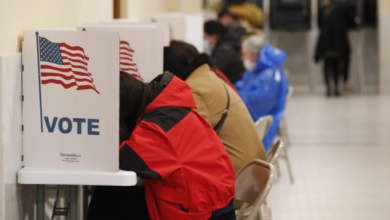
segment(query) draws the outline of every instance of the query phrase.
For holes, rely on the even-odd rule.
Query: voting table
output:
[[[91,185],[116,186],[134,186],[137,182],[137,177],[135,173],[131,171],[107,172],[72,170],[64,170],[45,168],[35,168],[25,167],[18,171],[18,184],[24,184],[37,185],[36,202],[36,220],[43,220],[45,213],[44,209],[45,203],[45,185],[71,185],[70,190],[69,211],[68,216],[69,220],[77,220],[78,212],[78,185],[86,186]],[[84,186],[84,200],[87,201],[85,197],[88,197]],[[87,204],[84,204],[84,213],[87,213]]]
[[[132,186],[136,184],[137,178],[135,172],[119,171],[119,150],[118,146],[119,128],[119,95],[120,36],[114,32],[88,32],[72,30],[24,30],[24,36],[22,60],[23,70],[23,139],[23,161],[25,167],[18,171],[18,184],[24,184],[37,185],[36,200],[36,219],[41,220],[45,219],[45,189],[57,189],[57,198],[53,208],[53,216],[67,215],[70,220],[78,220],[78,186],[84,186],[84,219],[88,205],[88,193],[87,186],[95,185],[116,186]],[[59,207],[60,200],[59,191],[65,189],[69,190],[65,203],[65,207]]]
[[[18,171],[18,184],[36,185],[36,219],[41,220],[45,219],[45,189],[57,189],[57,200],[54,204],[52,216],[67,215],[69,220],[78,220],[78,192],[79,186],[83,186],[83,214],[85,219],[88,205],[89,186],[133,186],[137,184],[137,177],[135,172],[119,170],[119,71],[122,70],[149,81],[162,72],[163,60],[163,32],[156,28],[137,28],[124,26],[122,27],[104,27],[100,29],[88,27],[88,31],[64,30],[25,30],[24,35],[22,59],[22,75],[23,79],[22,90],[22,124],[22,155],[23,168]],[[69,190],[65,207],[59,207],[59,192],[62,188]]]

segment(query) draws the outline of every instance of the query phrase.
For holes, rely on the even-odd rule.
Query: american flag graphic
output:
[[[120,70],[123,71],[124,71],[132,75],[142,81],[144,81],[143,80],[138,72],[138,69],[136,64],[133,60],[134,50],[130,48],[130,44],[126,41],[120,41]]]
[[[88,72],[88,65],[89,57],[86,56],[82,47],[76,46],[71,46],[65,43],[54,43],[43,37],[39,37],[41,82],[43,84],[57,84],[62,85],[63,88],[68,89],[74,87],[78,90],[93,90],[100,95],[94,84],[94,81],[90,72]]]

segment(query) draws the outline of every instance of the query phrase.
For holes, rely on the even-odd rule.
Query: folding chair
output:
[[[288,136],[286,121],[285,116],[283,116],[280,122],[278,132],[278,136],[282,139],[286,146],[291,146],[290,141],[289,134]],[[282,151],[283,153],[283,155],[279,156],[284,159],[285,159],[287,167],[290,180],[291,183],[295,182],[294,181],[290,163],[288,155],[288,152],[286,147],[284,147]],[[293,87],[291,86],[290,85],[286,100],[286,105],[289,98],[290,100],[293,94]]]
[[[286,121],[285,116],[283,116],[280,122],[278,132],[278,136],[280,136],[286,145],[287,146],[291,146],[290,139],[288,134]],[[292,86],[290,86],[289,89],[286,100],[286,106],[289,99],[291,99],[291,98],[293,94],[293,90],[294,90]]]
[[[272,115],[267,115],[258,119],[255,124],[256,128],[261,140],[263,139],[270,127],[273,121],[273,119]]]
[[[271,148],[268,153],[267,156],[267,160],[270,164],[275,165],[277,161],[277,160],[284,148],[284,144],[282,140],[278,140]]]
[[[235,186],[236,194],[236,199],[245,203],[241,207],[237,213],[236,219],[240,220],[244,217],[244,213],[247,211],[249,206],[252,206],[249,215],[246,219],[249,220],[253,220],[257,217],[258,220],[262,220],[261,207],[265,200],[272,186],[274,179],[274,170],[273,165],[267,162],[257,159],[251,161],[245,166],[241,170],[236,176]]]

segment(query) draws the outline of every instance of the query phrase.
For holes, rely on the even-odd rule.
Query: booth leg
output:
[[[83,185],[83,219],[86,220],[87,220],[88,207],[89,197],[89,186],[85,185],[84,187]]]
[[[45,200],[45,192],[44,185],[37,185],[36,198],[36,204],[37,202],[36,210],[36,219],[39,220],[44,220],[45,210],[44,212]]]
[[[77,185],[73,185],[71,186],[70,201],[69,218],[69,220],[77,220],[78,214],[78,187]]]

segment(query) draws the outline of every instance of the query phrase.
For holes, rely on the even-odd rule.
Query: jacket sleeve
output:
[[[277,105],[278,101],[278,97],[280,85],[279,81],[275,79],[275,74],[282,74],[281,72],[277,72],[277,69],[266,69],[265,72],[258,74],[255,80],[251,84],[248,88],[243,89],[239,90],[239,94],[242,99],[246,105],[252,116],[252,117],[256,117],[259,115],[265,115],[270,114],[273,108]],[[255,122],[259,118],[253,118]]]
[[[221,48],[216,48],[216,50],[213,54],[213,56],[215,59],[215,66],[224,73],[226,72],[228,68],[231,64],[236,54],[235,53],[233,49],[228,48],[224,46],[219,47]]]
[[[136,172],[139,177],[150,179],[164,179],[176,170],[179,166],[179,162],[168,138],[163,130],[157,125],[153,123],[141,121],[132,134],[129,141],[124,141],[120,146],[120,169]]]

